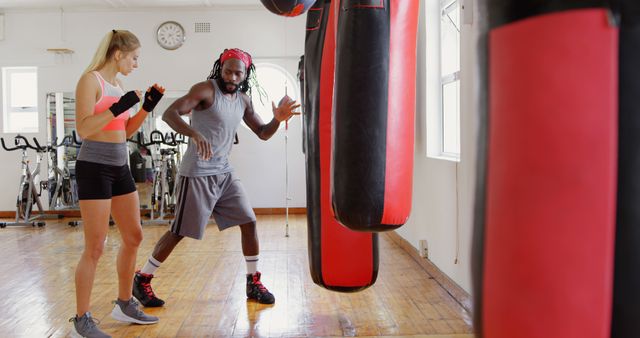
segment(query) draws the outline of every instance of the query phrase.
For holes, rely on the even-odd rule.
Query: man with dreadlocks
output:
[[[255,69],[249,54],[239,49],[225,49],[216,62],[212,71],[206,81],[195,84],[186,95],[176,100],[163,114],[163,119],[176,131],[191,138],[180,168],[177,192],[176,216],[170,228],[157,243],[146,264],[136,274],[133,285],[133,295],[146,307],[161,307],[165,302],[155,296],[150,284],[154,273],[167,258],[175,247],[185,236],[201,240],[209,218],[213,214],[219,230],[240,225],[242,249],[247,266],[246,285],[246,296],[264,304],[275,303],[275,298],[260,281],[261,274],[257,270],[259,247],[256,229],[256,218],[242,185],[228,162],[228,158],[235,134],[241,120],[262,140],[267,140],[276,132],[280,123],[299,113],[293,111],[300,105],[286,96],[277,107],[272,103],[274,118],[265,125],[253,108],[250,96],[246,94],[251,88],[249,81],[254,75]],[[180,116],[191,112],[191,126],[184,122]]]

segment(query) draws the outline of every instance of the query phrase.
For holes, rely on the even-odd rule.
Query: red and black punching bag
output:
[[[416,51],[419,5],[419,0],[338,0],[337,13],[337,31],[334,100],[332,183],[332,202],[336,220],[352,229],[359,231],[382,231],[396,229],[407,221],[411,209],[414,144],[414,120],[416,96]]]
[[[479,257],[474,273],[476,329],[479,337],[494,338],[610,338],[612,300],[618,152],[618,28],[605,1],[489,0],[488,5],[489,24],[488,41],[488,112],[484,119],[486,131],[486,153],[481,149],[479,158],[485,160],[478,183],[479,190],[474,251]]]
[[[307,14],[307,28],[305,46],[305,67],[304,72],[305,102],[303,126],[306,139],[305,157],[306,161],[307,188],[308,250],[312,278],[315,283],[328,289],[345,292],[362,290],[375,282],[378,270],[378,234],[352,231],[339,224],[331,214],[330,187],[331,146],[333,85],[334,77],[335,33],[334,16],[329,7],[336,4],[328,0],[318,0]]]
[[[640,318],[640,156],[640,106],[637,101],[640,94],[640,69],[638,61],[640,60],[640,0],[622,0],[621,5],[621,16],[619,46],[619,137],[617,213],[612,324],[611,338],[634,338],[639,336],[637,324]]]
[[[310,7],[314,4],[315,0],[260,0],[263,5],[271,12],[275,14],[285,16],[292,17],[300,15],[307,11]]]

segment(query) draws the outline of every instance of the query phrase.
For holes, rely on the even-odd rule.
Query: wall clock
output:
[[[174,21],[168,21],[161,24],[158,28],[156,32],[156,38],[159,45],[164,48],[168,50],[174,50],[180,47],[184,42],[186,38],[184,28],[178,23]]]

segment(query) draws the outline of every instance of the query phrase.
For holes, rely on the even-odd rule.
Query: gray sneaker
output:
[[[111,338],[111,336],[102,331],[97,327],[98,321],[92,317],[90,312],[86,312],[83,316],[78,318],[77,315],[71,318],[69,321],[74,323],[74,327],[71,332],[71,336],[78,338]]]
[[[112,318],[124,322],[140,324],[154,324],[159,321],[158,317],[147,315],[141,310],[139,308],[139,304],[132,298],[127,301],[116,300],[114,308],[111,313]]]

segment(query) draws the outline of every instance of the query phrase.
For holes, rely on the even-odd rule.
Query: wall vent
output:
[[[195,33],[210,33],[211,31],[211,24],[208,22],[197,22],[193,25],[195,25]]]

